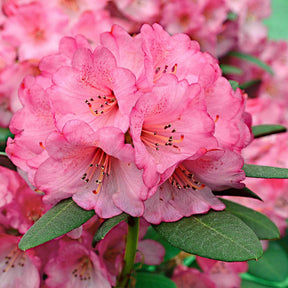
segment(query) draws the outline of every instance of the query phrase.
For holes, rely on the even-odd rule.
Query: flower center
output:
[[[79,280],[84,281],[89,280],[91,279],[92,265],[91,261],[90,260],[87,256],[83,256],[77,261],[79,262],[77,268],[75,268],[72,272],[72,273],[75,278],[79,277]]]
[[[97,148],[89,166],[87,170],[83,175],[81,179],[87,183],[94,177],[95,178],[96,178],[95,182],[97,187],[96,190],[92,190],[94,194],[98,194],[100,190],[105,177],[109,176],[111,168],[111,157],[105,153],[102,149],[98,148]]]
[[[171,177],[170,176],[169,181],[171,184],[179,189],[188,189],[192,188],[194,190],[200,190],[204,188],[205,186],[206,185],[202,184],[194,179],[194,175],[189,171],[182,165],[180,164],[175,170]]]
[[[174,74],[175,76],[177,69],[177,64],[174,64],[170,70],[170,72],[168,68],[170,67],[167,65],[165,65],[164,68],[160,69],[162,68],[159,66],[155,69],[154,73],[154,77],[153,82],[155,83],[160,79],[162,75],[167,73]]]
[[[113,90],[111,94],[112,95],[99,95],[94,99],[95,98],[86,99],[85,102],[88,106],[91,113],[96,116],[102,115],[102,114],[110,112],[117,107],[117,100],[113,92]]]
[[[17,246],[16,245],[6,257],[5,255],[5,263],[6,267],[2,270],[4,274],[6,272],[11,268],[14,268],[16,264],[17,265],[20,267],[24,267],[26,259],[26,257],[25,253],[17,248]]]
[[[175,144],[182,142],[184,138],[184,135],[177,133],[176,129],[173,128],[171,123],[168,124],[163,125],[159,124],[159,125],[144,124],[142,130],[141,135],[141,139],[144,144],[158,151],[158,149],[159,151],[161,146],[164,147],[171,146],[174,148],[179,149],[179,147]]]

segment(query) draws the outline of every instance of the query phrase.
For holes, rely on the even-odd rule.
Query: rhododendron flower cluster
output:
[[[45,194],[44,202],[54,205],[61,200],[72,196],[77,204],[87,210],[94,209],[98,217],[109,218],[124,212],[136,217],[143,216],[149,223],[159,223],[163,221],[175,221],[185,216],[206,212],[210,209],[223,210],[225,205],[213,195],[212,190],[219,190],[243,187],[244,173],[241,169],[243,165],[241,151],[251,141],[250,116],[245,111],[246,96],[239,89],[233,91],[228,81],[222,77],[217,61],[209,54],[201,52],[198,43],[181,34],[170,35],[158,24],[152,26],[144,25],[138,35],[132,37],[119,26],[113,26],[112,30],[100,36],[101,43],[94,50],[81,38],[62,38],[59,53],[43,58],[39,65],[40,73],[37,77],[28,76],[21,84],[19,94],[23,107],[13,117],[10,128],[16,138],[10,140],[6,151],[14,163],[26,172],[30,183]],[[63,65],[58,59],[64,59]]]

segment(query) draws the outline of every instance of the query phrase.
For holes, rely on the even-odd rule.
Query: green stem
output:
[[[126,247],[123,266],[121,273],[118,278],[117,281],[116,287],[119,288],[124,288],[128,287],[130,277],[131,273],[134,263],[138,244],[139,228],[139,218],[129,217],[128,220],[128,232],[126,242]]]

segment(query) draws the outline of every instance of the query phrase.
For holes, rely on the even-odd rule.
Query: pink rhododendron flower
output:
[[[106,275],[107,271],[100,262],[98,257],[95,252],[79,242],[70,240],[62,240],[59,244],[59,248],[56,256],[50,259],[45,268],[45,272],[48,277],[45,282],[47,288],[58,287],[68,288],[89,287],[97,287],[110,288],[111,286]]]
[[[0,288],[14,288],[18,287],[29,288],[39,288],[40,282],[40,276],[38,270],[40,263],[39,258],[35,254],[33,250],[31,249],[25,252],[19,250],[17,246],[19,241],[19,237],[1,233],[0,236]]]
[[[109,274],[111,284],[115,286],[116,282],[116,278],[122,268],[124,256],[125,248],[125,237],[127,233],[128,226],[126,222],[122,222],[109,231],[105,238],[98,243],[96,248],[99,252],[100,259],[106,267]],[[148,265],[159,265],[163,260],[165,254],[165,250],[163,246],[159,243],[155,241],[148,239],[141,239],[145,236],[147,229],[148,224],[144,221],[140,221],[139,239],[136,256],[135,263],[144,263]]]
[[[55,203],[61,199],[73,196],[76,203],[87,210],[95,209],[95,211],[100,217],[107,218],[120,214],[123,211],[135,216],[142,216],[144,207],[141,199],[146,197],[146,192],[147,188],[142,183],[142,175],[141,171],[137,169],[133,163],[132,145],[124,144],[124,135],[119,129],[112,127],[106,128],[102,128],[94,132],[89,125],[78,120],[67,121],[61,132],[51,133],[46,142],[46,148],[49,158],[40,165],[35,176],[35,182],[37,187],[48,194],[43,198],[50,203]]]
[[[65,30],[68,20],[67,16],[57,9],[50,9],[41,4],[41,2],[34,2],[26,5],[22,5],[18,7],[14,14],[6,19],[2,33],[3,39],[12,45],[18,48],[18,52],[20,61],[36,58],[39,59],[46,55],[57,51],[58,43]]]
[[[48,92],[53,104],[56,116],[60,115],[71,114],[76,115],[75,118],[83,120],[90,124],[95,129],[105,126],[111,126],[118,127],[125,131],[127,130],[129,123],[129,115],[131,110],[137,99],[135,93],[136,89],[135,84],[135,77],[129,70],[117,67],[115,59],[109,50],[98,46],[93,53],[87,49],[78,49],[74,54],[72,62],[72,67],[63,66],[53,76],[53,81],[55,84]]]
[[[245,273],[248,269],[248,264],[245,262],[224,262],[205,258],[197,256],[196,258],[197,263],[203,271],[205,275],[207,275],[215,284],[217,288],[229,288],[240,287],[241,279],[239,275],[241,273]]]
[[[197,288],[216,288],[215,282],[214,284],[212,280],[210,280],[208,276],[198,270],[194,268],[189,268],[185,266],[176,266],[178,267],[174,270],[172,280],[176,283],[177,287],[178,288],[192,288],[190,287]]]

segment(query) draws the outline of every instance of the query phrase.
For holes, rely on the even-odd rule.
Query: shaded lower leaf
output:
[[[260,67],[267,72],[272,75],[274,75],[274,73],[272,69],[267,64],[263,62],[258,58],[254,56],[240,52],[230,52],[229,55],[252,63]]]
[[[241,282],[241,288],[270,288],[268,287],[272,288],[274,286],[268,286],[255,282],[244,279]]]
[[[288,177],[288,169],[286,168],[282,168],[269,166],[265,166],[249,164],[244,164],[243,169],[246,175],[246,177],[257,178],[276,179],[287,179]]]
[[[243,74],[243,71],[237,67],[235,66],[223,64],[220,64],[220,68],[221,68],[223,74],[241,75]]]
[[[12,170],[17,171],[17,168],[8,157],[6,153],[2,152],[0,152],[0,166],[2,166],[8,168]]]
[[[177,288],[176,284],[171,280],[163,275],[144,272],[139,272],[132,276],[132,278],[131,282],[135,282],[135,286],[132,287],[136,288],[142,288],[146,287],[153,288]]]
[[[239,87],[239,83],[238,82],[233,80],[229,80],[229,82],[231,86],[234,91]]]
[[[269,124],[270,125],[266,124],[268,125],[261,125],[253,126],[252,129],[252,133],[253,131],[254,138],[258,138],[269,135],[278,133],[282,133],[287,131],[287,128],[281,125],[277,125]]]
[[[164,261],[167,261],[173,258],[178,255],[181,251],[181,250],[173,246],[158,233],[153,228],[152,226],[149,226],[146,234],[144,238],[145,239],[151,239],[160,243],[164,247],[166,252],[164,257]]]
[[[252,275],[265,280],[271,281],[280,282],[284,281],[287,277],[288,273],[288,259],[287,255],[282,247],[276,242],[270,242],[268,249],[264,252],[263,256],[257,261],[249,261],[249,268],[248,272]]]
[[[202,215],[194,215],[180,220],[176,222],[166,223],[162,223],[158,225],[153,225],[156,231],[172,245],[189,253],[198,255],[204,257],[224,261],[245,261],[251,259],[258,259],[263,253],[262,247],[259,240],[253,231],[242,221],[237,217],[227,211],[219,211],[221,212],[210,211],[209,213]]]
[[[25,234],[22,238],[19,244],[19,248],[24,251],[28,249],[32,248],[63,235],[80,226],[89,220],[95,214],[94,210],[87,211],[78,206],[71,198],[61,201],[53,207],[40,218]]]
[[[241,189],[239,189],[233,188],[225,190],[219,191],[213,191],[214,196],[215,195],[222,196],[233,196],[248,197],[260,200],[262,201],[262,199],[252,191],[249,188],[245,187]]]
[[[254,210],[234,202],[224,199],[220,200],[225,204],[226,208],[225,210],[228,211],[239,218],[247,225],[251,228],[260,240],[265,240],[263,239],[269,240],[276,239],[280,237],[280,232],[276,225],[266,216]]]
[[[123,221],[127,221],[129,216],[128,214],[124,213],[121,214],[110,218],[103,222],[96,232],[93,238],[92,245],[94,248],[96,244],[96,243],[101,240],[104,239],[105,235],[115,226],[121,222]]]

